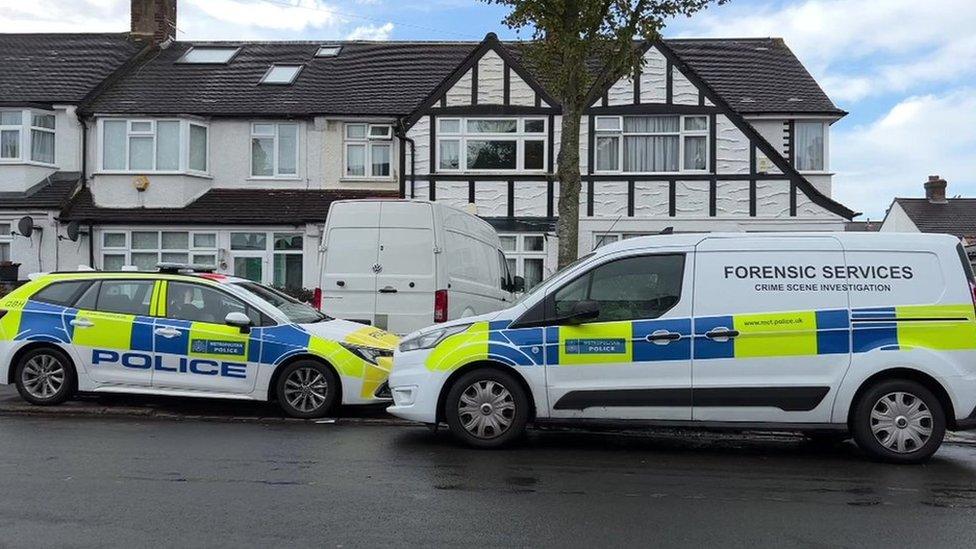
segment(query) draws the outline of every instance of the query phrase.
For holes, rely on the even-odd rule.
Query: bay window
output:
[[[174,263],[203,265],[216,267],[218,254],[217,249],[217,236],[215,232],[200,231],[134,230],[130,231],[118,230],[110,230],[102,233],[101,244],[102,269],[108,271],[117,271],[128,265],[134,266],[141,271],[154,271],[159,263]]]
[[[162,120],[148,119],[100,119],[101,168],[103,172],[134,173],[206,173],[208,168],[208,126],[197,122],[175,119]]]
[[[819,121],[796,121],[794,125],[795,161],[795,168],[800,171],[822,171],[826,169],[825,157],[826,133],[826,123]]]
[[[55,134],[56,120],[54,114],[26,109],[0,111],[0,162],[23,162],[50,165],[55,164]]]
[[[437,135],[438,139],[437,166],[440,171],[517,171],[536,172],[545,170],[547,158],[546,135],[546,118],[443,118],[438,120]]]
[[[251,127],[251,176],[265,178],[298,178],[298,125],[294,123],[254,123]]]
[[[709,124],[707,116],[687,116],[670,115],[666,116],[598,116],[595,121],[595,171],[599,173],[658,173],[703,172],[708,171],[708,144]]]
[[[391,177],[392,141],[392,126],[385,124],[346,123],[344,132],[345,140],[345,168],[344,173],[346,178],[387,178]]]

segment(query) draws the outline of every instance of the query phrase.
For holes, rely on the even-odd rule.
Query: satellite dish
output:
[[[42,229],[34,225],[32,217],[29,216],[25,216],[19,220],[18,225],[18,233],[22,236],[26,237],[30,237],[33,233],[35,229],[40,230]]]
[[[88,234],[88,231],[84,231],[80,229],[80,224],[76,221],[72,221],[67,224],[66,230],[67,238],[71,241],[77,241],[80,235]]]

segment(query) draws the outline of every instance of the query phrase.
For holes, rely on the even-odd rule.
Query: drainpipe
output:
[[[87,188],[88,170],[88,127],[84,118],[80,113],[76,113],[78,117],[82,130],[82,152],[81,169],[82,189]],[[89,255],[89,267],[94,268],[95,259],[94,240],[94,236],[93,223],[88,223],[88,235],[89,241],[88,247]]]
[[[415,188],[415,140],[407,136],[403,128],[403,121],[399,119],[396,129],[396,134],[401,143],[401,151],[405,151],[404,144],[409,143],[411,156],[410,176],[411,182],[411,197],[413,197]],[[400,193],[400,198],[406,198],[406,180],[405,167],[403,162],[401,162]],[[401,152],[401,161],[403,158],[405,152]]]

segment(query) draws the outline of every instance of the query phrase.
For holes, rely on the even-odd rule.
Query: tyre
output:
[[[493,369],[479,369],[464,374],[452,385],[445,401],[444,416],[453,435],[468,445],[479,448],[496,448],[505,446],[523,435],[529,415],[529,399],[521,385],[511,374]]]
[[[855,440],[860,448],[876,459],[896,463],[922,463],[937,451],[944,437],[946,425],[945,413],[941,404],[934,394],[922,385],[910,380],[897,379],[882,381],[870,387],[855,405],[852,429]]]
[[[44,406],[61,404],[73,394],[77,386],[76,373],[73,365],[65,353],[54,347],[45,347],[32,350],[24,354],[16,365],[15,374],[15,383],[18,391],[22,398],[31,404]]]
[[[332,369],[316,361],[310,360],[299,360],[286,366],[279,376],[276,383],[276,394],[279,405],[287,415],[297,418],[321,418],[333,411],[338,402],[341,388],[339,378]]]

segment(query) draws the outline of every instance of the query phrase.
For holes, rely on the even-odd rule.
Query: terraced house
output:
[[[0,136],[0,257],[23,263],[22,273],[83,264],[110,270],[130,265],[149,270],[161,261],[212,263],[222,271],[293,289],[317,284],[322,226],[334,199],[378,196],[440,201],[485,217],[502,235],[512,270],[533,285],[555,269],[555,218],[560,186],[552,179],[559,144],[560,108],[524,54],[524,46],[488,35],[482,42],[189,42],[173,40],[176,0],[133,0],[132,32],[109,35],[0,35]],[[668,40],[642,46],[646,62],[641,74],[595,91],[582,125],[581,253],[612,240],[672,229],[682,231],[840,230],[855,213],[832,199],[828,149],[830,125],[846,114],[832,103],[781,39]],[[14,234],[19,220],[28,214],[40,229],[28,237]]]

